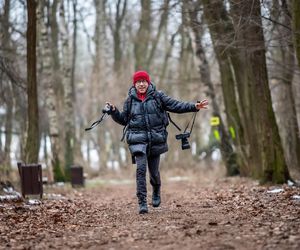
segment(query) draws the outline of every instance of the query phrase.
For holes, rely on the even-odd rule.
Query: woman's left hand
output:
[[[207,109],[208,107],[207,108],[208,104],[208,100],[205,99],[201,101],[196,103],[195,106],[197,110],[203,109]]]

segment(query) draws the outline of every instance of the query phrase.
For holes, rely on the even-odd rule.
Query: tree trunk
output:
[[[11,170],[11,156],[10,158],[11,148],[12,135],[13,119],[13,97],[12,88],[9,83],[6,89],[5,99],[6,105],[6,111],[5,130],[5,137],[4,156],[4,164],[6,167],[7,171],[6,175],[8,176]]]
[[[55,83],[54,87],[55,93],[57,96],[57,101],[59,105],[59,107],[58,111],[63,109],[63,104],[61,104],[63,99],[63,89],[61,69],[61,64],[59,56],[59,29],[57,19],[57,14],[59,5],[61,1],[62,0],[53,0],[53,2],[50,9],[50,18],[49,18],[51,29],[51,38],[50,42],[51,42],[52,57],[53,65],[52,63],[53,77],[53,82]],[[64,117],[63,111],[62,113],[61,111],[60,117]],[[63,126],[63,122],[62,121],[61,126]]]
[[[191,81],[190,76],[191,78],[191,67],[190,67],[192,51],[190,32],[188,30],[188,14],[187,16],[188,8],[187,4],[184,0],[182,3],[181,15],[182,21],[182,25],[180,31],[180,37],[181,35],[180,44],[180,58],[178,67],[179,77],[179,82],[178,87],[180,95],[180,98],[187,98],[187,96],[189,96]]]
[[[160,75],[159,79],[161,83],[163,83],[165,79],[168,67],[168,63],[171,56],[175,41],[176,36],[179,34],[179,29],[173,34],[172,35],[169,44],[167,47],[167,50],[165,54],[164,58]],[[169,85],[170,87],[170,84]]]
[[[77,0],[73,0],[73,15],[74,13],[73,22],[73,35],[72,56],[71,77],[73,104],[75,105],[77,101],[76,94],[76,78],[75,71],[76,73],[77,52],[77,31],[78,27],[77,22],[78,24],[77,15],[77,11],[78,13],[77,7],[78,5]],[[74,131],[74,151],[75,159],[74,157],[75,162],[82,163],[84,162],[82,153],[81,148],[81,137],[82,133],[80,128],[78,126],[74,126],[74,130],[77,132]],[[76,110],[74,106],[74,114]]]
[[[260,0],[245,0],[241,6],[240,1],[232,1],[239,9],[240,17],[244,17],[247,16],[247,18],[236,18],[240,20],[239,26],[240,28],[240,37],[244,45],[245,61],[247,68],[246,74],[249,86],[251,103],[252,117],[253,128],[258,146],[261,165],[257,166],[258,171],[257,174],[262,182],[285,183],[289,177],[289,174],[285,160],[277,126],[272,106],[270,92],[268,84],[268,77],[266,67],[266,63],[264,43],[264,39],[261,20],[260,4]]]
[[[50,8],[50,22],[51,30],[50,34],[51,36],[50,43],[51,41],[52,61],[52,71],[53,85],[54,91],[56,98],[56,103],[57,111],[56,109],[58,120],[58,127],[62,129],[59,130],[58,142],[59,140],[59,148],[61,149],[59,153],[60,165],[64,167],[64,157],[65,147],[64,149],[65,142],[64,137],[65,133],[64,124],[65,126],[64,107],[64,91],[62,79],[62,73],[61,64],[59,56],[59,29],[57,19],[57,14],[59,5],[62,0],[53,0],[52,4]]]
[[[11,83],[10,79],[4,75],[1,76],[3,82],[5,94],[3,98],[6,105],[6,112],[4,130],[5,141],[4,150],[2,160],[0,156],[0,165],[3,165],[4,169],[1,174],[4,174],[5,178],[9,178],[9,175],[11,171],[11,159],[10,155],[11,151],[12,131],[12,127],[13,125],[12,121],[13,117],[14,99]],[[2,40],[0,46],[3,48],[5,60],[12,66],[12,60],[10,57],[9,53],[11,50],[11,44],[10,39],[11,41],[9,30],[10,5],[10,0],[5,0],[3,17],[2,19],[3,25],[0,31],[2,34]]]
[[[43,15],[45,6],[41,6],[41,17],[40,21],[41,37],[41,47],[43,64],[42,79],[42,83],[45,89],[45,100],[46,104],[45,107],[47,111],[49,122],[49,134],[51,145],[51,151],[52,155],[51,164],[48,168],[48,179],[51,183],[53,180],[58,181],[63,181],[64,179],[62,167],[59,152],[60,154],[59,133],[58,119],[57,110],[56,95],[55,95],[53,78],[51,65],[53,61],[50,48],[50,41],[49,26],[48,17]]]
[[[291,29],[285,27],[291,27],[291,20],[289,16],[289,12],[286,5],[280,6],[278,0],[273,2],[272,20],[278,20],[283,26],[274,23],[271,35],[279,38],[272,42],[273,46],[269,48],[271,56],[270,69],[272,99],[276,101],[274,105],[276,110],[276,116],[280,135],[283,143],[283,147],[286,160],[292,178],[296,179],[300,179],[300,138],[298,135],[298,131],[297,116],[295,106],[295,102],[293,94],[293,88],[292,84],[295,66],[295,52],[293,48]]]
[[[121,0],[118,0],[117,4],[116,5],[116,10],[117,10],[115,18],[115,27],[113,28],[114,48],[114,70],[117,74],[120,73],[120,69],[122,64],[122,54],[121,41],[121,37],[120,32],[125,15],[126,12],[127,0],[124,0],[122,10],[121,7]]]
[[[218,1],[211,1],[203,0],[205,18],[208,23],[214,49],[217,59],[220,71],[222,89],[224,102],[225,106],[225,110],[227,121],[227,131],[231,130],[233,129],[237,137],[232,139],[235,145],[238,149],[239,155],[233,154],[239,158],[239,164],[233,161],[231,168],[235,166],[237,169],[233,172],[238,172],[239,165],[246,164],[241,160],[244,159],[242,153],[241,148],[243,141],[243,130],[239,113],[238,108],[235,91],[235,81],[233,73],[231,66],[229,54],[226,50],[226,46],[228,46],[226,39],[227,33],[230,28],[228,24],[229,20],[224,6],[222,2]]]
[[[147,68],[150,68],[151,63],[152,63],[157,46],[158,43],[163,29],[166,25],[168,20],[169,8],[169,4],[170,0],[164,0],[164,2],[162,5],[162,12],[158,29],[157,34],[155,38],[152,43],[152,46],[150,51],[149,56],[147,59]]]
[[[202,82],[207,86],[208,90],[208,95],[212,102],[212,110],[213,116],[218,116],[220,120],[220,124],[217,129],[220,130],[221,139],[220,144],[221,152],[226,168],[228,176],[238,175],[239,171],[236,160],[237,158],[235,153],[231,144],[229,135],[225,128],[224,124],[216,98],[213,84],[211,78],[210,68],[206,57],[202,43],[202,37],[204,34],[201,23],[198,19],[197,14],[198,5],[196,5],[189,11],[191,20],[190,25],[193,31],[195,40],[195,47],[196,55],[199,61],[199,71]]]
[[[240,19],[241,21],[240,5],[233,1],[231,3],[231,15],[233,22],[233,27],[231,31],[228,32],[233,35],[231,35],[231,40],[232,47],[229,45],[230,60],[233,68],[239,100],[239,112],[241,119],[243,131],[243,140],[241,150],[246,159],[246,166],[241,167],[241,175],[252,176],[259,179],[258,170],[259,166],[261,166],[260,151],[259,151],[257,135],[253,129],[253,103],[255,100],[252,95],[250,81],[248,75],[248,62],[245,61],[247,44],[246,45],[246,40],[242,38],[242,32],[240,32],[241,26]],[[227,27],[228,29],[229,23]]]
[[[64,4],[62,1],[60,8],[60,18],[61,24],[60,28],[62,39],[61,37],[62,42],[63,58],[63,77],[64,97],[65,131],[65,175],[66,180],[70,180],[70,168],[74,163],[74,156],[75,134],[75,125],[74,102],[74,92],[71,80],[71,57],[69,41],[68,35],[69,35],[67,24],[65,18],[65,13]]]
[[[299,68],[300,66],[300,1],[298,0],[292,0],[292,24],[294,39],[294,45]]]
[[[27,0],[27,12],[28,16],[27,33],[27,86],[28,108],[28,128],[26,145],[25,152],[26,155],[25,162],[30,163],[38,163],[39,141],[39,128],[38,119],[39,121],[38,104],[37,86],[36,75],[36,9],[37,5],[35,0]]]
[[[147,67],[147,62],[149,47],[149,43],[151,31],[151,1],[147,1],[141,0],[141,4],[142,8],[141,13],[139,29],[138,30],[137,35],[135,38],[134,45],[135,65],[135,69],[138,70],[149,70]]]
[[[77,47],[77,0],[73,0],[73,16],[74,14],[73,21],[73,36],[72,53],[71,72],[71,78],[72,94],[74,104],[76,102],[75,87],[75,77],[76,65]]]
[[[106,40],[105,31],[105,15],[106,1],[102,1],[94,0],[96,11],[96,23],[99,24],[95,26],[95,56],[94,56],[92,76],[93,78],[91,87],[90,91],[91,101],[91,114],[98,114],[98,108],[95,110],[96,107],[98,107],[99,103],[104,102],[105,92],[106,87],[104,82],[105,80],[103,76],[104,74],[104,64],[105,66],[104,57],[104,41]],[[103,128],[102,132],[97,133],[95,139],[98,146],[97,148],[100,160],[99,164],[101,169],[106,169],[107,165],[108,153],[105,147],[106,142],[105,137],[105,124],[100,124]]]

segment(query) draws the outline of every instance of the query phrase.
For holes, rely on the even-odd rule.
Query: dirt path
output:
[[[44,200],[41,205],[29,206],[22,203],[0,203],[0,249],[119,249],[286,249],[300,249],[300,200],[293,199],[294,195],[300,195],[300,189],[286,186],[280,186],[285,190],[278,193],[266,193],[269,188],[259,186],[252,181],[236,178],[219,180],[215,185],[201,184],[194,181],[165,182],[163,187],[162,200],[162,207],[153,209],[150,205],[149,215],[137,215],[137,208],[134,183],[119,185],[102,185],[95,188],[88,188],[77,191],[72,191],[67,194],[65,199],[50,200]]]

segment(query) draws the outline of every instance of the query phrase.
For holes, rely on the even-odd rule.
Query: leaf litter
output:
[[[179,181],[164,181],[162,188],[162,205],[158,208],[151,208],[151,195],[148,199],[149,203],[149,213],[144,215],[138,215],[137,201],[135,195],[135,186],[133,182],[119,185],[106,184],[96,187],[77,190],[71,189],[61,194],[46,194],[44,199],[40,201],[0,200],[0,249],[135,249],[275,249],[300,249],[300,188],[292,185],[283,185],[275,187],[261,186],[251,180],[240,178],[225,178],[209,184],[185,178]],[[147,191],[151,194],[150,186]]]

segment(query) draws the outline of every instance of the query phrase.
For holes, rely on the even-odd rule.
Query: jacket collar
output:
[[[153,95],[156,89],[155,85],[151,82],[150,83],[147,90],[146,97],[144,101],[148,99],[148,98],[150,98],[148,97]],[[128,94],[129,96],[138,100],[141,101],[137,96],[137,92],[135,87],[133,85],[129,90]]]

